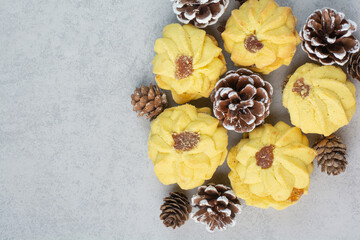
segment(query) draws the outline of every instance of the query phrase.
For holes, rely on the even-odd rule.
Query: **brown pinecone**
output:
[[[351,54],[348,64],[347,69],[348,74],[354,79],[358,79],[356,80],[360,81],[360,51],[359,51],[356,53]]]
[[[349,60],[349,54],[359,51],[359,41],[351,34],[357,30],[357,25],[353,21],[346,19],[344,14],[333,9],[328,8],[324,8],[316,11],[311,15],[310,15],[300,33],[302,41],[302,48],[308,55],[310,59],[317,61],[325,65],[331,65],[335,63],[342,66]]]
[[[317,163],[319,167],[321,165],[321,172],[327,172],[328,175],[332,174],[337,175],[345,171],[346,167],[348,163],[345,156],[346,152],[346,147],[341,138],[333,134],[325,138],[324,135],[314,143],[313,147],[317,152]]]
[[[189,218],[189,213],[191,212],[192,208],[188,199],[183,193],[176,192],[172,192],[169,197],[164,198],[164,204],[159,209],[163,212],[160,214],[160,218],[163,222],[166,227],[171,227],[174,229],[183,225]]]
[[[207,225],[206,228],[209,232],[213,232],[216,228],[221,231],[226,229],[228,225],[233,227],[236,223],[234,219],[236,214],[241,212],[241,208],[239,200],[231,189],[231,188],[221,184],[216,185],[211,183],[205,186],[199,186],[197,194],[193,196],[191,200],[192,206],[198,207],[200,209],[195,213],[191,213],[191,218],[195,220],[196,222],[200,222]]]
[[[213,103],[213,108],[214,114],[220,121],[226,129],[235,131],[241,133],[252,131],[255,127],[263,123],[265,118],[269,115],[270,112],[271,96],[273,92],[273,88],[269,82],[263,80],[261,76],[257,73],[253,73],[250,69],[241,68],[236,71],[228,71],[224,77],[218,81],[211,95],[211,100]]]
[[[173,10],[177,16],[178,20],[183,23],[186,24],[190,23],[194,25],[199,28],[205,28],[206,26],[215,24],[224,12],[229,3],[229,0],[173,0]]]
[[[133,111],[139,112],[137,116],[141,116],[145,115],[146,119],[154,120],[168,105],[166,94],[156,85],[154,87],[151,83],[149,87],[142,85],[140,89],[137,87],[131,97],[132,100],[131,103],[133,106]]]

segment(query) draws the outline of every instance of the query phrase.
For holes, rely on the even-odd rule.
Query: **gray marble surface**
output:
[[[348,146],[349,164],[345,174],[331,178],[315,167],[309,193],[298,204],[283,211],[257,209],[249,206],[243,206],[243,213],[237,217],[237,225],[224,232],[210,234],[205,231],[205,227],[190,220],[180,229],[173,230],[164,227],[159,217],[163,197],[179,187],[162,185],[155,176],[151,160],[147,158],[147,140],[150,124],[146,119],[137,118],[130,103],[130,95],[136,86],[154,82],[151,62],[154,55],[153,48],[155,40],[162,36],[162,28],[167,24],[177,22],[169,0],[109,0],[105,1],[85,0],[0,0],[0,239],[157,239],[360,239],[360,164],[359,159],[360,111],[359,107],[350,124],[337,132]],[[280,5],[291,6],[298,19],[298,31],[311,11],[324,7],[331,7],[344,12],[347,17],[360,24],[359,0],[338,1],[332,0],[277,0]],[[286,76],[308,60],[300,47],[290,67],[283,67],[265,77],[275,88],[272,114],[266,122],[274,123],[280,120],[289,122],[289,117],[281,102],[280,84]],[[228,184],[227,174],[229,170],[226,163],[219,168],[211,181]],[[225,21],[238,3],[232,0],[221,21]],[[230,148],[242,138],[240,134],[230,133]],[[191,102],[197,106],[208,106],[210,101],[205,99]],[[214,25],[206,30],[220,40],[220,36]],[[229,59],[229,54],[225,53],[229,69],[236,69]],[[355,82],[356,89],[360,92],[360,82]],[[196,191],[192,190],[185,193],[190,196]],[[360,37],[359,30],[355,36]],[[356,100],[360,102],[359,93]]]

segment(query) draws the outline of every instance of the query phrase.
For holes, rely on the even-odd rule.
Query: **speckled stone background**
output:
[[[162,29],[166,24],[177,22],[169,0],[109,0],[105,1],[87,0],[1,0],[0,5],[0,239],[124,239],[128,240],[151,239],[360,239],[360,163],[359,159],[360,111],[359,107],[350,124],[337,132],[348,146],[349,165],[345,173],[336,177],[328,176],[315,167],[309,193],[298,204],[283,211],[257,209],[244,205],[242,214],[237,217],[237,225],[224,232],[210,234],[205,231],[205,227],[190,220],[180,229],[173,230],[164,227],[159,217],[163,197],[179,187],[162,185],[155,176],[151,160],[147,158],[147,140],[150,124],[145,119],[137,118],[130,103],[130,95],[136,86],[154,82],[151,61],[154,56],[153,47],[155,40],[162,36]],[[281,6],[291,6],[298,19],[298,31],[313,10],[324,7],[331,7],[345,13],[347,17],[360,24],[360,2],[356,0],[339,1],[331,0],[277,0]],[[281,119],[289,124],[289,117],[281,102],[281,83],[287,75],[309,60],[299,47],[290,67],[283,67],[265,77],[272,83],[275,89],[272,113],[266,122],[275,123]],[[211,181],[228,184],[228,168],[225,162],[218,170]],[[220,22],[224,22],[239,3],[232,0]],[[240,134],[230,133],[230,148],[242,138]],[[206,30],[220,40],[220,35],[214,25]],[[203,99],[191,103],[197,106],[208,106],[210,101]],[[225,53],[229,69],[236,69],[229,59],[229,54]],[[356,89],[360,92],[360,82],[355,82]],[[196,191],[192,190],[185,193],[190,196]],[[359,30],[355,36],[360,37]]]

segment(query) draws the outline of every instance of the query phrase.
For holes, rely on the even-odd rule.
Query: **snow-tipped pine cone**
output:
[[[345,18],[345,14],[329,8],[324,8],[320,10],[317,10],[312,14],[309,17],[300,33],[302,41],[302,49],[308,54],[309,58],[324,65],[331,65],[335,63],[342,66],[349,60],[350,54],[359,51],[359,41],[352,35],[357,29],[356,23]]]
[[[194,25],[199,28],[204,28],[210,25],[215,24],[225,11],[225,10],[229,3],[229,0],[173,0],[173,10],[177,16],[178,20],[183,23],[186,24],[190,23]]]
[[[196,222],[200,222],[207,225],[206,228],[209,232],[213,232],[216,228],[220,231],[224,230],[229,226],[235,226],[235,215],[241,212],[241,207],[240,202],[231,188],[221,184],[213,184],[211,183],[207,185],[199,187],[197,194],[193,196],[191,200],[191,204],[200,209],[195,213],[191,213],[191,218],[195,220]]]
[[[252,131],[255,127],[262,124],[267,116],[270,114],[271,95],[273,94],[273,89],[270,83],[263,80],[259,74],[245,68],[241,68],[236,71],[228,71],[224,77],[218,81],[211,95],[211,100],[213,103],[213,109],[215,117],[217,117],[226,129],[235,131],[241,133]]]

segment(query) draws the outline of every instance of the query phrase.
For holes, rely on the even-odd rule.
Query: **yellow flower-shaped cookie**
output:
[[[289,65],[295,53],[297,44],[301,42],[295,28],[297,20],[289,7],[281,7],[273,0],[248,0],[238,9],[232,11],[232,15],[227,22],[225,31],[221,34],[225,44],[225,50],[231,54],[231,58],[234,63],[239,66],[244,66],[249,68],[254,71],[260,72],[267,74],[283,65]]]
[[[310,175],[313,169],[313,161],[316,155],[316,151],[309,147],[308,139],[301,132],[299,128],[295,127],[291,127],[283,122],[279,122],[274,126],[267,124],[257,128],[251,132],[235,146],[230,150],[228,158],[228,164],[231,169],[229,176],[233,188],[236,195],[245,200],[246,204],[262,208],[272,207],[279,210],[296,203],[300,198],[302,194],[307,194],[310,181]]]
[[[167,109],[154,120],[151,125],[151,130],[148,143],[148,152],[149,158],[153,161],[155,173],[161,182],[166,185],[176,183],[183,189],[191,189],[199,186],[203,184],[204,180],[210,179],[219,165],[223,163],[227,154],[227,143],[228,145],[227,131],[220,125],[218,120],[210,115],[212,111],[208,108],[202,108],[198,109],[191,105],[184,105]]]
[[[155,48],[156,55],[153,60],[153,73],[156,74],[156,81],[159,86],[164,89],[171,90],[175,102],[180,104],[203,97],[209,97],[210,93],[214,89],[215,83],[219,80],[219,76],[226,72],[226,63],[222,53],[222,49],[218,47],[215,38],[209,35],[203,30],[198,29],[192,25],[169,24],[163,29],[163,38],[157,39],[155,44]]]
[[[355,88],[353,84],[346,78],[346,74],[339,67],[331,66],[323,66],[307,63],[297,69],[286,84],[283,95],[283,104],[288,110],[290,114],[292,124],[300,128],[305,133],[317,133],[327,136],[331,134],[341,127],[348,124],[352,117],[356,109]]]

